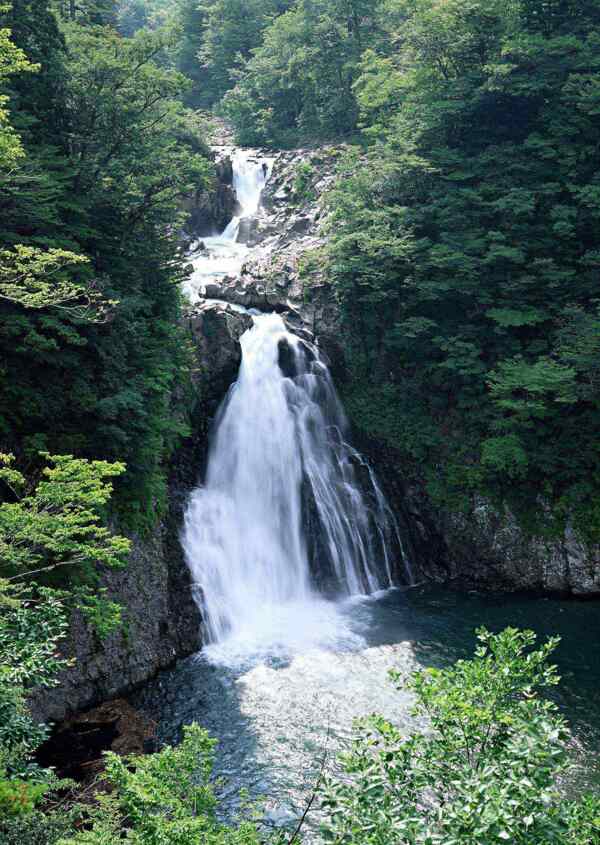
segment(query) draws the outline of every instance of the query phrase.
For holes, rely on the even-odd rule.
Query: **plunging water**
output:
[[[259,209],[261,195],[271,170],[273,161],[269,158],[256,158],[244,150],[237,150],[234,155],[232,163],[233,169],[233,185],[238,205],[238,212],[229,223],[222,235],[223,240],[237,241],[240,225],[243,219],[253,217]]]
[[[335,605],[320,597],[314,585],[316,570],[329,589],[346,596],[370,594],[392,586],[394,578],[387,544],[398,537],[394,519],[370,470],[346,441],[347,424],[327,369],[316,349],[289,332],[279,314],[254,316],[254,326],[241,338],[242,362],[239,377],[220,411],[210,455],[205,486],[195,492],[186,515],[183,541],[186,557],[198,588],[208,642],[226,644],[212,654],[281,654],[353,638],[342,624]]]

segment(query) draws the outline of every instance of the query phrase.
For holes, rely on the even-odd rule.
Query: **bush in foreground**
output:
[[[351,750],[341,757],[342,774],[326,779],[320,795],[325,839],[338,845],[596,845],[600,842],[600,798],[589,795],[574,801],[564,797],[558,785],[569,769],[567,726],[556,705],[541,694],[558,683],[557,670],[547,662],[558,642],[557,637],[536,648],[534,633],[508,628],[498,635],[480,629],[475,656],[445,669],[424,669],[407,681],[393,672],[397,686],[410,686],[416,695],[416,713],[423,727],[408,737],[380,715],[360,722]],[[250,817],[226,826],[219,821],[211,779],[215,743],[201,727],[187,726],[182,744],[148,757],[121,758],[109,752],[105,777],[112,791],[97,795],[95,806],[58,810],[45,817],[37,810],[10,818],[0,816],[0,845],[246,845],[257,845],[266,839]],[[287,841],[282,831],[274,835],[273,845]],[[297,842],[298,830],[287,843]]]
[[[416,673],[409,683],[416,696],[415,714],[426,719],[429,727],[408,737],[383,717],[375,716],[361,722],[351,751],[342,757],[343,775],[326,783],[323,803],[328,816],[324,829],[328,841],[355,845],[490,845],[504,842],[516,845],[594,845],[600,841],[600,799],[590,796],[574,802],[563,798],[556,784],[568,768],[566,724],[554,703],[539,696],[540,692],[558,684],[557,669],[547,663],[559,640],[555,637],[534,651],[535,634],[510,628],[496,636],[483,629],[478,632],[479,645],[472,660],[461,660],[447,670],[427,669]],[[397,684],[404,683],[398,674],[393,675]]]

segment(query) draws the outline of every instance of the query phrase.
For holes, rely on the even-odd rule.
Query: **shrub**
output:
[[[218,822],[215,813],[216,801],[210,781],[215,741],[210,739],[206,731],[194,724],[184,729],[184,740],[178,748],[167,747],[158,754],[145,757],[123,759],[112,753],[107,754],[106,778],[114,790],[111,794],[98,796],[98,805],[91,812],[90,828],[60,839],[60,845],[114,845],[125,842],[135,845],[258,845],[259,839],[255,826],[250,821],[243,821],[236,827],[226,827]]]
[[[73,813],[61,811],[46,814],[36,810],[26,815],[9,818],[0,818],[0,845],[56,845],[59,839],[72,829],[73,821]]]
[[[415,673],[409,684],[416,696],[415,715],[427,719],[429,727],[408,737],[380,715],[362,721],[351,751],[342,757],[343,776],[327,780],[322,804],[329,814],[323,829],[327,839],[339,843],[377,843],[381,845],[486,845],[505,842],[515,845],[589,845],[600,840],[600,800],[589,796],[575,803],[559,796],[556,778],[567,770],[567,727],[555,704],[539,696],[539,692],[558,683],[557,671],[547,660],[559,641],[555,637],[534,651],[535,634],[510,628],[495,636],[482,628],[478,633],[479,645],[472,660],[461,660],[447,670],[427,669]],[[392,675],[397,684],[401,680],[397,673]]]

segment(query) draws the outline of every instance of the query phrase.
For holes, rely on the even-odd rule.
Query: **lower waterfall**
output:
[[[392,586],[394,578],[387,544],[398,536],[395,521],[370,469],[346,440],[347,424],[328,371],[316,348],[288,331],[280,315],[255,315],[254,324],[241,338],[242,361],[238,380],[219,410],[210,451],[205,485],[193,493],[185,518],[183,544],[203,614],[206,642],[284,652],[339,639],[334,604],[319,596],[310,564],[327,573],[329,589],[346,596],[367,595]]]

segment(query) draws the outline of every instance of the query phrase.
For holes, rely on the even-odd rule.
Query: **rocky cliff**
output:
[[[499,511],[484,501],[478,501],[467,514],[443,513],[438,514],[438,528],[444,539],[447,550],[448,576],[458,588],[472,587],[503,591],[529,591],[539,593],[558,594],[580,598],[600,597],[600,548],[587,545],[568,528],[561,538],[551,539],[526,535],[509,511]]]
[[[213,183],[208,189],[198,190],[184,200],[183,206],[188,215],[187,222],[185,227],[186,237],[192,240],[198,236],[205,236],[223,230],[233,215],[236,205],[236,198],[233,186],[233,174],[231,160],[225,153],[218,149],[213,152],[215,163],[215,175]]]
[[[148,538],[132,537],[133,547],[127,569],[107,572],[103,580],[111,598],[119,602],[123,608],[124,623],[121,630],[101,640],[77,611],[73,614],[69,638],[63,645],[64,655],[75,659],[71,667],[63,671],[56,688],[36,690],[31,700],[31,708],[35,718],[41,721],[59,721],[76,712],[127,692],[182,656],[192,653],[200,647],[200,618],[192,598],[189,576],[178,541],[177,530],[179,519],[174,506],[170,514]],[[178,502],[182,496],[174,494],[174,503]]]

